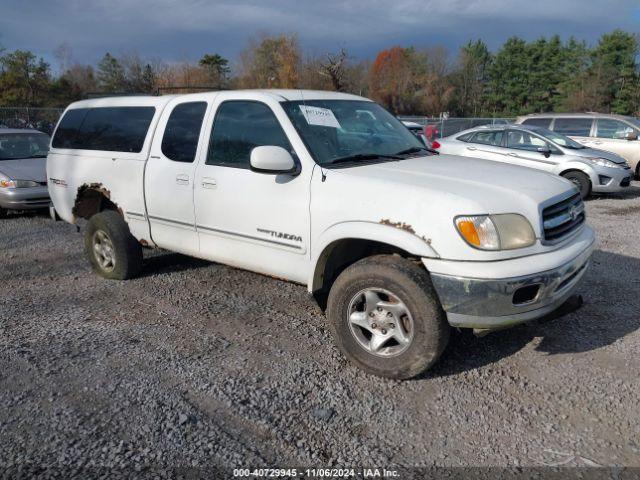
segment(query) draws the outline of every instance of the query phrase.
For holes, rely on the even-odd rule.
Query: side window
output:
[[[473,133],[467,133],[457,137],[457,140],[465,142],[469,142],[470,140],[473,135]]]
[[[103,107],[89,109],[85,117],[75,142],[74,148],[80,149],[139,153],[142,149],[149,126],[155,112],[155,107]]]
[[[532,135],[525,131],[513,130],[509,130],[507,136],[507,148],[511,148],[530,151],[537,151],[538,148],[546,146],[547,142],[536,136]]]
[[[498,146],[501,144],[503,133],[502,131],[483,131],[475,133],[475,134],[470,142],[473,143],[487,145]]]
[[[74,148],[75,141],[78,135],[79,131],[88,109],[73,109],[67,111],[59,123],[52,142],[52,146],[55,148]]]
[[[262,103],[250,101],[226,101],[219,106],[216,115],[210,140],[206,164],[250,169],[250,154],[254,147],[269,145],[280,146],[291,152],[293,150],[279,122],[269,107]]]
[[[521,123],[523,124],[541,127],[545,128],[549,128],[551,122],[551,118],[540,118],[536,117],[534,118],[530,118],[526,119]]]
[[[556,118],[554,125],[554,131],[561,134],[569,136],[588,137],[590,136],[590,132],[593,120],[590,118],[575,118]]]
[[[596,135],[598,138],[617,139],[624,139],[626,134],[635,131],[632,127],[620,121],[609,119],[597,119],[597,131]]]
[[[161,148],[164,155],[171,160],[179,162],[190,163],[194,161],[203,120],[207,106],[207,102],[190,102],[177,105],[172,111],[167,122],[162,141]]]

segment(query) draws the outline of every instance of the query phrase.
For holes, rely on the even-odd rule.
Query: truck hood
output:
[[[484,208],[483,213],[496,213],[513,207],[515,196],[537,205],[553,197],[561,194],[571,189],[571,183],[557,176],[534,169],[468,157],[441,154],[436,156],[422,157],[400,161],[361,166],[337,170],[352,177],[372,179],[382,182],[396,184],[400,187],[412,186],[426,191],[453,195]]]
[[[27,158],[29,159],[6,160],[0,160],[0,174],[3,174],[14,180],[30,180],[40,182],[46,182],[46,158]]]
[[[541,209],[577,193],[572,183],[558,176],[529,168],[473,158],[441,154],[442,155],[327,170],[325,184],[334,198],[322,208],[332,210],[331,215],[346,221],[361,220],[389,225],[402,225],[419,237],[427,240],[442,258],[455,258],[463,260],[490,260],[539,253],[547,248],[538,242],[533,247],[503,252],[481,252],[466,245],[454,229],[454,218],[463,215],[514,213],[522,215],[529,220],[538,238],[542,237]]]

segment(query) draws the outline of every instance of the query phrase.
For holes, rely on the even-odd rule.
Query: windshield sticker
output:
[[[340,129],[341,127],[332,110],[323,108],[303,105],[299,105],[300,108],[308,124],[335,128]]]

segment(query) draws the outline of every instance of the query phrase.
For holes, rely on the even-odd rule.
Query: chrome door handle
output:
[[[209,189],[213,189],[217,188],[217,183],[215,179],[207,177],[203,177],[201,183],[202,187],[205,188]]]
[[[466,147],[467,150],[474,151],[478,149],[475,147]]]
[[[176,183],[180,185],[188,185],[189,183],[189,176],[185,174],[180,174],[176,175]]]
[[[513,157],[517,157],[518,155],[515,153],[511,152],[506,155]]]

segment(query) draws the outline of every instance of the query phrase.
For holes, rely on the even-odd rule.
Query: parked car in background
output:
[[[435,363],[447,344],[451,326],[486,331],[537,319],[557,309],[573,294],[588,267],[595,242],[594,232],[587,224],[582,200],[570,183],[546,173],[459,156],[436,157],[390,113],[369,99],[343,93],[293,90],[240,90],[172,96],[103,98],[73,103],[68,107],[55,130],[47,165],[50,195],[61,218],[72,223],[85,218],[85,252],[95,272],[111,280],[135,277],[142,265],[142,247],[158,247],[307,285],[326,313],[335,342],[348,359],[370,373],[393,378],[411,378]]]
[[[617,154],[589,148],[567,137],[541,127],[526,125],[511,125],[509,126],[486,126],[468,130],[447,138],[439,140],[440,146],[437,150],[444,154],[461,155],[538,169],[561,176],[573,182],[578,188],[582,197],[587,197],[591,192],[606,193],[617,192],[630,185],[633,173],[625,160]]]
[[[615,153],[625,158],[638,179],[640,179],[640,128],[640,120],[628,116],[594,113],[575,113],[565,114],[537,114],[518,117],[515,123],[543,127],[571,138],[586,146]]]
[[[50,201],[47,185],[46,172],[46,157],[49,149],[50,137],[44,133],[35,130],[25,129],[0,129],[0,217],[6,217],[8,210],[22,210],[48,208]]]
[[[506,125],[510,123],[507,119],[481,118],[447,118],[429,126],[435,134],[435,138],[445,138],[468,129],[486,125]]]
[[[431,146],[425,135],[424,126],[418,123],[409,121],[402,121],[403,125],[404,125],[421,141],[426,145]]]

